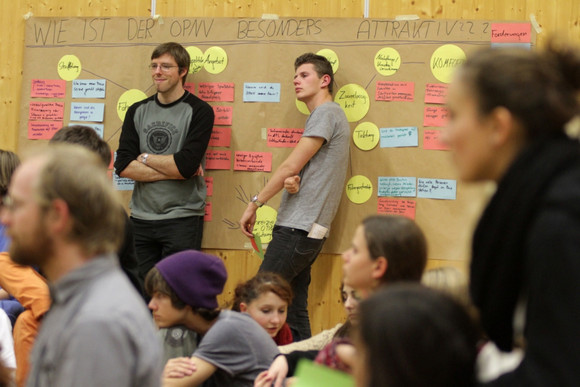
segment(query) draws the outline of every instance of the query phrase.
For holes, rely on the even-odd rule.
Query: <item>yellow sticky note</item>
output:
[[[367,151],[373,149],[379,142],[380,138],[380,134],[379,129],[374,123],[370,122],[363,122],[357,126],[353,132],[353,140],[355,144],[359,149]]]
[[[355,84],[348,84],[340,88],[336,94],[334,99],[343,109],[346,115],[348,122],[355,122],[360,120],[368,113],[370,106],[370,100],[367,92],[362,86]]]
[[[366,176],[360,175],[356,175],[349,179],[346,186],[346,195],[350,201],[356,204],[360,204],[364,203],[369,200],[373,192],[373,186],[370,180]]]
[[[380,49],[375,56],[374,61],[375,68],[380,75],[389,76],[395,74],[400,67],[401,63],[401,59],[400,55],[397,50],[389,47]]]
[[[204,67],[205,57],[202,51],[198,48],[194,46],[185,47],[190,56],[190,60],[189,73],[194,74],[200,71]]]
[[[339,66],[339,60],[338,56],[333,50],[329,49],[323,49],[319,51],[318,50],[317,55],[319,55],[325,57],[330,63],[332,67],[333,73],[337,73]]]
[[[466,58],[465,52],[460,47],[450,44],[449,44],[438,47],[431,56],[430,65],[431,70],[435,78],[441,82],[446,83],[450,83],[455,69],[465,62]]]
[[[205,58],[204,65],[205,70],[212,74],[218,74],[222,72],[227,67],[228,61],[228,57],[226,52],[220,47],[215,46],[207,49],[204,54]]]
[[[296,99],[295,101],[297,109],[303,114],[308,115],[311,113],[305,103]]]
[[[267,205],[263,205],[263,206],[257,209],[256,220],[253,231],[253,234],[259,236],[261,243],[269,243],[272,239],[272,233],[277,216],[277,211],[273,208]]]
[[[65,55],[59,60],[57,70],[60,78],[66,81],[71,81],[76,79],[80,75],[82,68],[80,60],[74,55]]]
[[[122,122],[124,120],[125,116],[128,109],[131,105],[144,99],[148,97],[143,91],[136,89],[131,89],[124,92],[119,98],[117,104],[117,113]]]

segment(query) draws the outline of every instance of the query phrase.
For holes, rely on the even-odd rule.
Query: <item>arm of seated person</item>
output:
[[[194,356],[190,358],[186,357],[171,359],[166,364],[163,374],[163,387],[190,387],[199,386],[213,374],[218,369],[214,365],[200,358]]]

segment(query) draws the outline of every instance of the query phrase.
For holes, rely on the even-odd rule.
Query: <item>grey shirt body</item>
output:
[[[31,355],[31,367],[26,386],[44,387],[53,386],[63,387],[116,386],[152,387],[161,385],[162,359],[161,347],[150,315],[142,299],[120,269],[115,256],[96,257],[80,268],[69,273],[51,286],[52,307],[44,318]]]

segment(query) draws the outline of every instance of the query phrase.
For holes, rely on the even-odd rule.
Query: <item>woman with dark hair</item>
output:
[[[452,386],[461,387],[475,385],[475,375],[476,344],[479,336],[473,322],[464,308],[450,297],[444,294],[417,284],[394,284],[378,291],[360,304],[360,318],[356,342],[357,354],[354,366],[354,372],[357,387],[404,387],[408,386],[443,387]]]
[[[543,52],[518,49],[488,49],[475,53],[457,72],[448,92],[449,122],[443,138],[451,146],[461,179],[468,181],[495,181],[497,189],[480,219],[473,238],[470,286],[471,297],[480,313],[482,326],[492,342],[502,351],[512,351],[515,341],[522,338],[525,344],[523,360],[516,368],[491,381],[491,385],[541,385],[576,386],[580,384],[580,337],[577,330],[580,325],[580,293],[578,286],[580,269],[580,144],[565,134],[566,125],[580,112],[580,52],[566,47],[558,47],[552,40]]]

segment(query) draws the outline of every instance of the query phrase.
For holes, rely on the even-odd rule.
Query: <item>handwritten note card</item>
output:
[[[193,94],[196,94],[195,89],[195,83],[191,82],[186,82],[184,85],[184,89],[188,91]]]
[[[103,122],[105,103],[76,103],[72,102],[71,105],[70,121],[84,121],[99,122]]]
[[[31,83],[31,98],[64,98],[66,89],[66,81],[62,80],[53,80],[37,79],[33,79]]]
[[[105,98],[106,86],[106,79],[90,79],[80,80],[76,79],[78,80],[73,80],[72,89],[72,98],[90,98],[101,99]]]
[[[234,102],[234,83],[213,83],[203,82],[198,84],[198,97],[205,101],[210,102]]]
[[[396,197],[417,197],[416,184],[416,177],[382,177],[381,175],[378,179],[378,196],[381,197],[389,196]]]
[[[441,130],[424,130],[423,143],[423,148],[427,150],[448,150],[451,148],[447,144],[441,141]]]
[[[425,89],[425,97],[424,102],[434,104],[446,104],[446,98],[447,94],[448,86],[447,84],[437,83],[427,83]]]
[[[531,23],[492,23],[491,28],[491,43],[531,43]]]
[[[280,83],[244,83],[243,100],[245,102],[280,102]]]
[[[234,170],[245,171],[261,171],[270,172],[272,163],[272,153],[268,152],[247,152],[237,151],[235,153],[234,166]]]
[[[295,147],[301,138],[304,131],[304,129],[286,128],[268,128],[267,137],[267,145],[270,147]]]
[[[211,177],[205,176],[204,179],[206,184],[207,190],[206,196],[212,196],[213,194],[213,177]]]
[[[63,121],[64,115],[64,102],[30,102],[29,107],[29,120],[34,121]]]
[[[427,127],[442,127],[446,125],[448,118],[448,110],[446,107],[438,106],[426,106],[424,109],[424,116],[423,125]]]
[[[212,202],[208,202],[206,201],[204,217],[204,221],[212,221]]]
[[[113,181],[115,189],[121,191],[129,191],[134,189],[134,180],[128,178],[120,177],[115,173],[113,173]]]
[[[221,125],[230,126],[232,125],[233,107],[231,106],[212,106],[215,116],[214,121],[214,125]]]
[[[28,139],[34,140],[37,139],[51,139],[56,131],[58,131],[62,126],[62,121],[28,121]]]
[[[380,145],[382,148],[389,147],[414,147],[418,146],[418,132],[417,127],[396,127],[392,128],[380,128]]]
[[[378,214],[399,215],[407,217],[411,219],[415,219],[416,207],[416,202],[412,200],[407,200],[391,199],[382,197],[378,197],[378,205],[377,212]]]
[[[95,130],[101,139],[105,138],[104,137],[104,126],[105,125],[96,123],[76,122],[69,122],[68,125],[81,125],[89,127]]]
[[[220,147],[230,147],[231,139],[231,127],[213,127],[213,128],[209,143],[209,146]]]
[[[399,101],[412,102],[414,99],[414,82],[388,82],[380,81],[376,83],[376,88],[375,101]]]
[[[206,170],[229,170],[231,167],[231,151],[227,150],[207,150],[205,155],[206,159]]]
[[[439,199],[450,200],[456,200],[456,180],[437,179],[423,178],[418,178],[418,197],[421,198]]]

